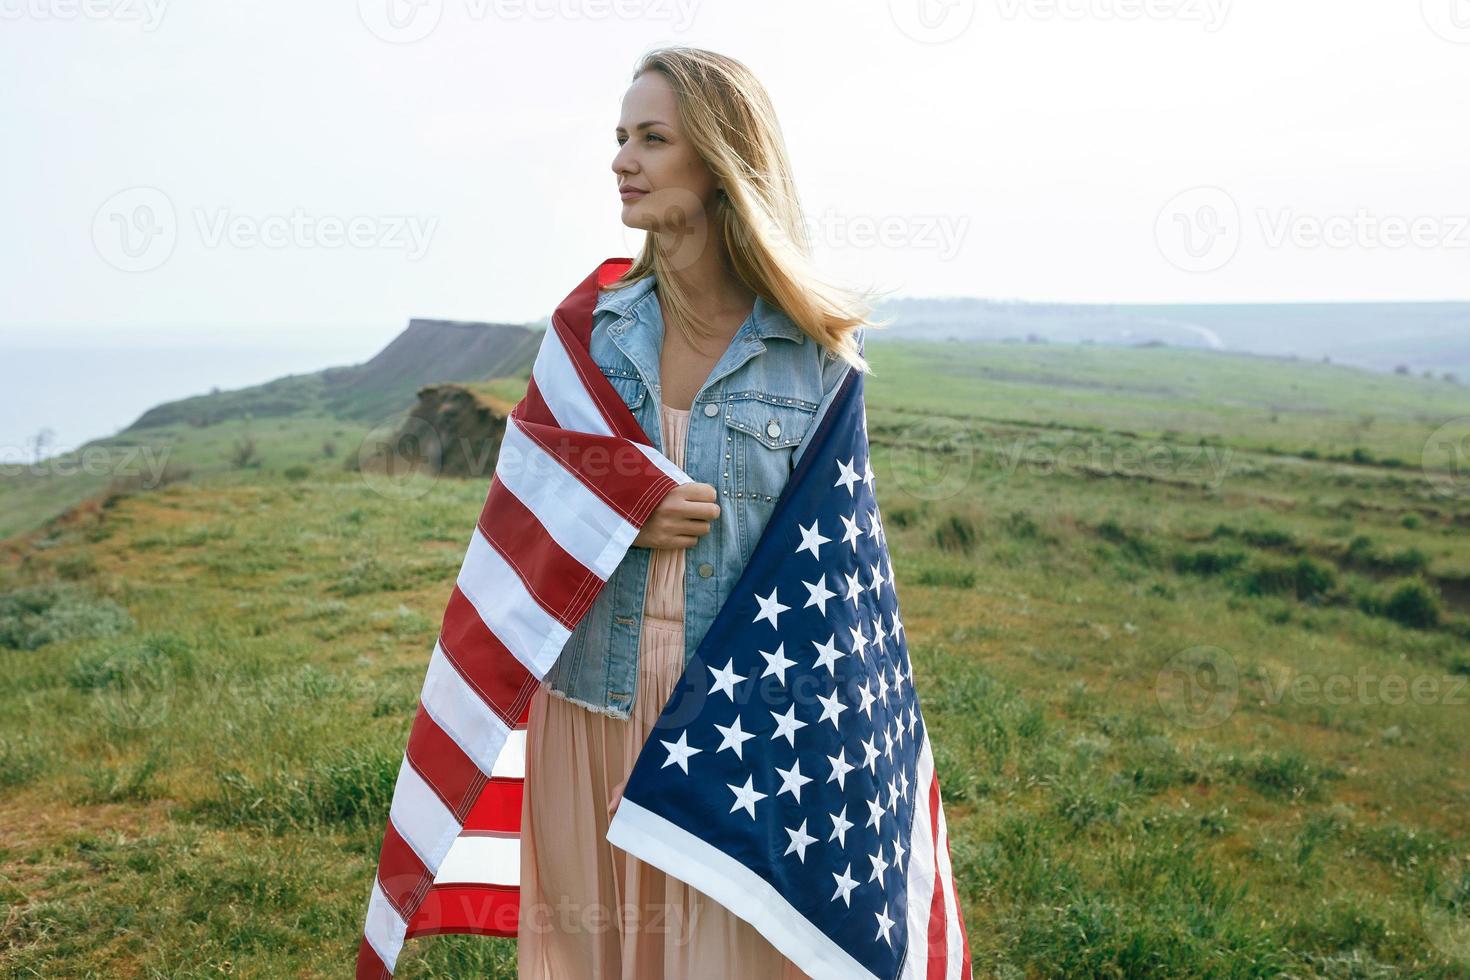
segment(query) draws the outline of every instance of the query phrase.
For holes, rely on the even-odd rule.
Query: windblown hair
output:
[[[855,334],[861,328],[883,328],[890,324],[870,322],[872,292],[858,292],[826,281],[813,264],[810,244],[783,137],[774,109],[763,86],[745,65],[729,57],[698,48],[675,46],[656,49],[643,56],[632,78],[654,70],[666,76],[676,95],[682,129],[722,187],[708,223],[711,235],[724,242],[732,270],[750,290],[780,310],[811,339],[865,373],[871,373],[867,362],[858,352]],[[652,274],[656,276],[662,305],[693,343],[697,336],[686,324],[704,325],[668,270],[670,259],[652,231],[630,270],[607,289],[623,288]]]

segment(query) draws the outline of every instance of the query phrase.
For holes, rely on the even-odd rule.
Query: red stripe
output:
[[[931,980],[945,980],[947,972],[947,926],[944,908],[945,883],[939,871],[938,852],[940,796],[937,774],[931,774],[929,796],[930,822],[936,879],[931,906],[927,941],[928,963],[927,977]]]
[[[572,630],[585,614],[605,582],[557,543],[547,532],[537,515],[499,481],[494,480],[479,522],[480,532],[519,576],[526,590],[542,609]]]
[[[359,947],[355,973],[355,980],[388,980],[392,975],[364,935],[360,942]]]
[[[519,423],[532,422],[548,425],[556,425],[557,421],[549,406],[545,400],[533,375],[529,381],[526,394],[521,402],[512,410],[511,417]]]
[[[573,327],[563,321],[553,324],[584,389],[591,398],[611,431],[620,437],[651,446],[651,441],[626,404],[611,386],[590,355],[590,339],[578,345]]]
[[[405,938],[442,934],[468,934],[514,938],[518,932],[520,889],[494,885],[456,884],[431,888],[418,912],[411,921]]]
[[[490,779],[485,785],[464,823],[463,832],[480,831],[519,837],[520,831],[524,780],[519,778],[502,778]]]
[[[432,876],[412,848],[390,820],[386,829],[379,859],[378,883],[387,899],[405,921],[432,884]]]
[[[657,504],[676,483],[630,441],[620,437],[571,432],[565,429],[530,421],[518,422],[521,431],[606,503],[608,507],[636,527],[641,527]]]
[[[524,715],[538,680],[491,631],[481,618],[478,611],[457,586],[452,591],[441,630],[440,648],[467,684],[509,728],[524,726]]]
[[[410,763],[423,780],[436,793],[457,822],[463,824],[465,816],[474,804],[487,778],[480,768],[434,720],[421,703],[410,736],[406,753]]]

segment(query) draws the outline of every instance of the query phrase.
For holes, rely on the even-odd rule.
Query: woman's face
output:
[[[627,227],[650,231],[685,231],[705,224],[707,215],[713,210],[717,189],[716,179],[680,128],[676,96],[666,77],[658,71],[647,71],[636,79],[625,94],[616,136],[619,147],[612,164],[622,199],[622,220]]]

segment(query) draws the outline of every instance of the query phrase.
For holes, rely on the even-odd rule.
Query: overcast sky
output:
[[[602,257],[634,254],[642,236],[623,230],[610,164],[621,97],[640,52],[666,42],[707,46],[745,61],[772,92],[823,263],[836,277],[909,295],[967,295],[1065,301],[1222,301],[1470,298],[1470,125],[1470,3],[1465,0],[829,0],[501,0],[147,3],[143,0],[0,0],[0,118],[3,122],[0,249],[5,343],[90,343],[98,334],[141,343],[184,337],[245,345],[281,342],[374,350],[414,316],[529,322],[545,315]]]

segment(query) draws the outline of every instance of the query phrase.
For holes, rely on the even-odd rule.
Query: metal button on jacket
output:
[[[719,413],[719,406],[713,403],[707,403],[704,409],[704,413],[706,416],[713,417]]]
[[[767,433],[770,437],[775,438],[779,437],[781,430],[779,423],[775,420],[770,420],[766,428]]]
[[[708,563],[701,563],[697,570],[700,577],[707,578],[712,575],[714,570],[712,564]]]

